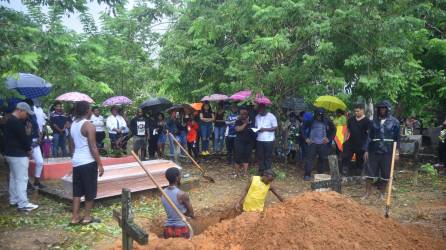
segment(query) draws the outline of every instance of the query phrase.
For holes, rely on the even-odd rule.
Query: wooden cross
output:
[[[326,181],[312,182],[311,185],[312,190],[331,187],[332,189],[333,190],[339,193],[341,193],[341,183],[342,181],[340,176],[339,171],[337,156],[335,155],[329,155],[328,158],[330,170],[331,179]]]
[[[119,225],[122,229],[122,250],[131,250],[133,247],[133,239],[141,245],[146,245],[148,242],[148,234],[142,229],[134,223],[133,218],[131,202],[131,193],[130,189],[124,188],[122,190],[121,202],[122,204],[122,209],[121,211],[114,209],[113,212],[113,218],[117,221]]]
[[[337,192],[341,194],[342,184],[346,185],[347,184],[360,184],[362,181],[362,176],[341,177],[339,173],[338,161],[336,155],[329,155],[328,158],[330,170],[331,179],[330,180],[314,182],[311,183],[311,189],[314,190],[322,188],[333,188],[331,189]]]

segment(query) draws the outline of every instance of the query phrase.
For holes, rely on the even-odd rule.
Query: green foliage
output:
[[[420,166],[419,171],[421,173],[427,176],[430,180],[429,185],[430,183],[433,187],[437,187],[439,184],[439,175],[437,170],[432,164],[428,163],[427,163]]]
[[[278,1],[265,0],[259,1],[214,1],[199,0],[189,2],[181,9],[182,14],[162,40],[162,49],[160,53],[160,64],[155,89],[175,99],[193,101],[203,96],[217,92],[231,93],[246,88],[261,92],[271,97],[277,105],[287,95],[301,95],[310,103],[319,95],[328,94],[355,99],[360,98],[389,99],[404,107],[399,115],[420,114],[428,107],[444,106],[446,99],[443,94],[446,88],[444,79],[445,41],[440,27],[444,27],[446,14],[445,1],[373,1],[369,0],[333,1],[320,1],[300,0]],[[352,92],[348,97],[344,93],[345,88]]]
[[[437,114],[442,114],[446,105],[446,47],[444,28],[446,24],[446,2],[442,0],[393,1],[353,0],[342,1],[298,0],[274,1],[270,0],[222,1],[197,0],[193,1],[138,1],[132,9],[124,9],[125,0],[95,0],[110,5],[113,15],[103,12],[100,29],[86,9],[86,0],[58,1],[35,0],[24,1],[29,11],[27,15],[0,7],[0,29],[3,41],[0,45],[0,81],[19,72],[36,73],[54,84],[54,90],[48,100],[66,91],[84,91],[99,103],[110,96],[120,94],[129,96],[137,103],[150,96],[158,95],[169,97],[176,102],[194,102],[207,95],[219,92],[229,94],[242,89],[250,89],[264,94],[271,98],[277,111],[283,99],[288,96],[304,96],[306,103],[312,103],[317,96],[328,94],[337,96],[349,103],[359,99],[388,99],[394,102],[399,116],[416,115],[421,116],[426,126],[436,122]],[[61,22],[62,14],[78,11],[85,31],[79,34],[64,28]],[[168,31],[162,35],[154,30],[161,27]],[[2,93],[15,94],[1,86]],[[43,5],[49,9],[48,14],[42,11]]]

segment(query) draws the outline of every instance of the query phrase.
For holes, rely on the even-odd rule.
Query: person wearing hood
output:
[[[400,123],[396,118],[390,115],[390,104],[386,101],[384,101],[377,104],[377,113],[372,122],[369,131],[369,142],[367,148],[367,150],[364,155],[364,159],[368,164],[365,169],[366,185],[366,193],[363,199],[367,199],[372,193],[372,185],[374,181],[378,181],[378,188],[380,191],[380,197],[384,199],[384,194],[387,183],[390,177],[393,145],[394,142],[399,142],[400,136]]]
[[[318,173],[322,173],[326,169],[328,168],[328,156],[330,148],[329,145],[334,138],[336,134],[336,128],[333,122],[329,118],[325,116],[325,110],[320,108],[319,108],[314,112],[314,116],[312,120],[304,125],[303,131],[306,131],[302,134],[308,146],[307,153],[305,160],[305,166],[304,181],[311,181],[311,173],[313,169],[314,161],[318,155],[319,158],[318,165]]]

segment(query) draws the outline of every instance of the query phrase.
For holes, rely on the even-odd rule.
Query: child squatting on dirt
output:
[[[284,200],[272,184],[273,180],[275,179],[276,175],[270,168],[264,171],[262,176],[253,176],[243,192],[241,198],[236,207],[239,212],[242,207],[244,212],[261,212],[263,211],[266,198],[268,191],[271,191],[282,203]]]

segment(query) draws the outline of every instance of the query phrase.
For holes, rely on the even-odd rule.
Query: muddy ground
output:
[[[0,199],[0,249],[110,249],[120,237],[120,229],[112,218],[112,210],[120,207],[119,197],[98,202],[94,212],[102,219],[104,223],[89,226],[69,227],[68,223],[70,218],[70,203],[34,192],[30,194],[32,201],[42,206],[35,212],[28,214],[21,214],[8,206],[5,179],[5,166],[0,166],[1,172],[0,187],[2,191]],[[426,227],[434,237],[446,239],[446,178],[440,176],[434,177],[424,174],[420,174],[416,171],[421,163],[405,160],[399,160],[397,168],[391,216],[401,222],[413,225]],[[210,183],[199,177],[199,173],[189,162],[182,163],[185,173],[190,173],[193,179],[200,179],[189,186],[189,193],[198,218],[193,224],[197,235],[211,225],[217,223],[221,220],[237,216],[234,207],[247,181],[234,178],[232,166],[225,164],[224,158],[216,156],[210,156],[199,162],[207,170],[209,175],[216,179],[216,183]],[[159,235],[165,215],[156,191],[133,194],[135,221],[146,230]],[[310,183],[302,181],[302,163],[292,163],[286,164],[275,162],[274,167],[279,176],[276,182],[277,187],[286,198],[310,189]],[[379,200],[376,195],[366,201],[359,200],[363,193],[363,185],[343,186],[343,194],[351,197],[355,200],[384,214],[384,201]],[[267,200],[267,205],[278,201],[270,194]]]

